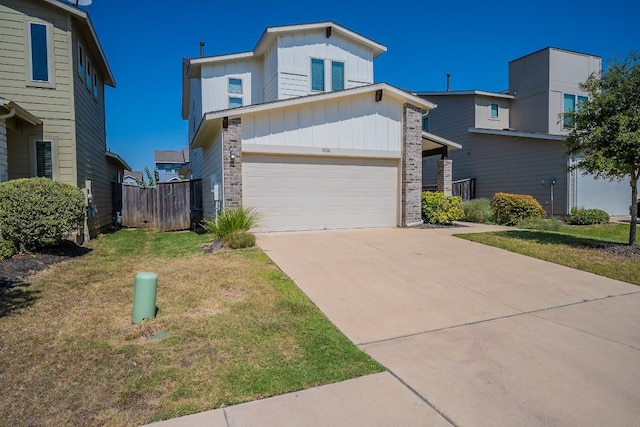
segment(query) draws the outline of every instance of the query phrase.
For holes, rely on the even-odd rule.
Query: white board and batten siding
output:
[[[263,102],[262,81],[262,65],[260,61],[252,58],[248,58],[243,60],[229,61],[203,65],[202,68],[202,84],[201,88],[202,98],[202,111],[206,112],[223,110],[229,108],[229,96],[240,97],[243,99],[243,105],[257,104]],[[228,90],[228,82],[229,78],[238,78],[242,79],[242,93],[238,94],[234,93],[230,94]]]
[[[243,205],[257,208],[263,215],[261,231],[277,231],[397,226],[398,222],[399,200],[399,169],[402,140],[402,103],[386,97],[381,102],[373,103],[367,99],[371,93],[310,104],[244,115],[242,125],[243,153],[242,179],[243,183]]]
[[[325,92],[330,90],[331,60],[345,63],[345,89],[351,88],[373,83],[373,54],[371,50],[352,40],[336,35],[327,38],[324,30],[320,31],[311,31],[278,36],[277,46],[278,86],[279,99],[286,99],[310,94],[310,80],[311,58],[326,59],[325,66]]]

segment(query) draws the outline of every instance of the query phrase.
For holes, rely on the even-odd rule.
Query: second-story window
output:
[[[564,115],[563,120],[563,128],[569,128],[573,127],[573,114],[580,109],[581,105],[588,101],[588,97],[584,96],[578,96],[571,94],[564,94],[563,101],[563,111]]]
[[[94,68],[93,73],[93,95],[96,100],[99,96],[98,82],[96,72]]]
[[[429,132],[430,130],[430,120],[428,115],[423,115],[422,118],[422,130],[426,132]]]
[[[332,91],[341,90],[345,88],[344,66],[344,62],[332,61],[331,66],[332,64],[332,79],[331,83],[332,87]]]
[[[324,60],[320,59],[312,58],[311,61],[311,91],[324,91],[325,86],[324,83],[325,79]]]
[[[87,88],[91,91],[93,86],[92,80],[93,72],[92,66],[89,60],[87,58],[86,65],[86,84]]]
[[[238,78],[229,78],[228,81],[228,92],[230,93],[239,94],[243,94],[242,79]]]
[[[31,22],[29,24],[30,56],[30,75],[31,81],[51,83],[50,66],[50,44],[48,27],[46,24]]]
[[[229,108],[235,108],[242,107],[243,103],[243,102],[242,98],[238,97],[229,97]]]
[[[497,119],[499,116],[499,107],[497,103],[494,103],[490,104],[490,118],[495,119]]]
[[[84,79],[85,71],[84,72],[85,62],[85,56],[84,51],[81,45],[78,43],[77,67],[78,73],[81,79]]]

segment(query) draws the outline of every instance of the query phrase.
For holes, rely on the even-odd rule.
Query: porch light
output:
[[[235,163],[236,152],[234,148],[230,148],[229,153],[230,159],[230,163],[233,164]]]

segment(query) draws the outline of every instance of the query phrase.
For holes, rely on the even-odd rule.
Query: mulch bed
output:
[[[43,248],[30,254],[22,255],[16,255],[11,258],[0,261],[0,292],[7,289],[24,284],[28,281],[29,277],[54,265],[64,261],[84,255],[90,252],[90,249],[80,246],[70,241],[66,241],[60,244]]]
[[[624,244],[609,243],[595,248],[615,257],[622,258],[640,258],[640,245],[636,245],[632,246]]]

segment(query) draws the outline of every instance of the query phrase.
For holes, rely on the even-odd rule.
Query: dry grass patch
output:
[[[140,230],[119,232],[92,242],[92,253],[34,277],[30,286],[38,295],[33,305],[0,318],[0,376],[3,386],[3,398],[0,402],[0,425],[137,425],[273,395],[380,371],[381,367],[350,343],[259,249],[204,254],[201,247],[208,237],[189,233],[156,233]],[[158,273],[157,318],[138,325],[131,325],[134,276],[143,270]],[[166,332],[169,336],[155,341],[151,338]]]

